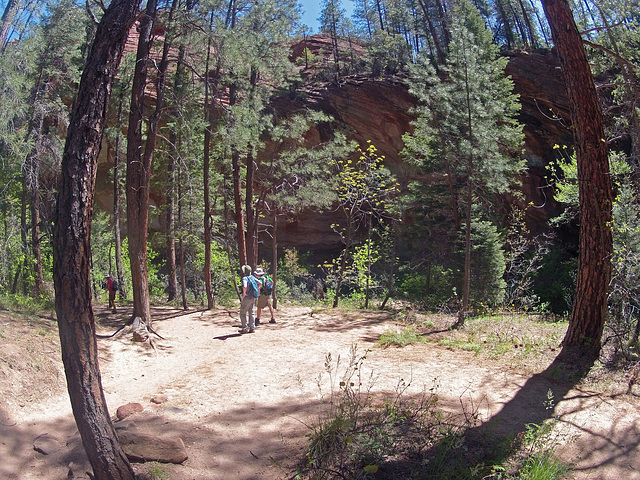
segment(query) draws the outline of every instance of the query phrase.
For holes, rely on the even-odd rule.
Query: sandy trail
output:
[[[129,402],[141,403],[145,411],[132,417],[138,426],[158,435],[178,435],[183,439],[190,458],[182,465],[163,465],[169,479],[252,479],[275,480],[289,478],[292,466],[301,458],[309,427],[325,411],[324,401],[346,370],[355,345],[357,360],[366,355],[360,373],[364,388],[393,395],[400,384],[408,384],[403,395],[416,395],[431,391],[438,392],[440,409],[452,412],[477,411],[482,421],[493,422],[498,429],[521,431],[524,424],[544,417],[548,391],[552,391],[563,444],[557,451],[577,465],[571,479],[640,479],[640,419],[635,398],[623,395],[610,396],[577,390],[537,375],[527,377],[496,362],[481,359],[470,352],[450,350],[431,343],[382,350],[374,343],[386,329],[396,327],[385,314],[370,312],[351,314],[328,311],[317,313],[306,307],[287,307],[277,314],[278,323],[259,326],[255,334],[239,335],[236,312],[224,310],[185,312],[166,308],[154,310],[154,328],[166,339],[158,341],[157,351],[124,338],[99,340],[103,387],[110,412]],[[8,406],[1,412],[0,479],[55,480],[67,477],[70,461],[76,478],[86,478],[89,470],[74,423],[67,394],[59,394],[24,407]],[[58,441],[59,448],[46,456],[33,450],[34,439],[44,436]],[[102,333],[109,333],[119,319],[97,309]],[[168,400],[156,406],[150,399],[162,393]],[[329,353],[332,360],[332,376],[324,368]]]

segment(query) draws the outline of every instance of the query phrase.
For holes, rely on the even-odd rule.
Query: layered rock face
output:
[[[402,135],[411,129],[411,108],[416,104],[401,76],[388,76],[352,75],[335,82],[308,81],[296,98],[279,99],[271,106],[282,116],[305,109],[313,109],[326,112],[334,118],[333,128],[343,130],[352,139],[363,145],[370,140],[384,157],[387,166],[403,186],[414,180],[429,181],[403,160],[400,154],[403,148]],[[553,199],[551,189],[545,186],[545,166],[555,158],[554,145],[572,145],[568,101],[557,56],[549,49],[531,52],[508,52],[509,61],[506,72],[513,80],[515,92],[519,95],[522,105],[520,120],[524,126],[525,148],[528,169],[522,180],[523,199],[517,200],[508,196],[502,198],[504,206],[516,201],[523,205],[534,204],[525,211],[528,225],[533,233],[545,230],[549,218],[559,213],[560,207]],[[336,211],[319,212],[309,210],[279,228],[280,246],[296,247],[301,251],[334,251],[342,247],[339,238],[329,226],[342,220]],[[110,211],[114,207],[109,169],[113,165],[112,150],[108,145],[102,152],[96,188],[97,200],[105,210]],[[326,56],[330,42],[329,36],[315,35],[300,42],[292,47],[292,60],[302,56],[305,48],[318,57]],[[311,129],[306,138],[307,144],[311,146],[321,143],[331,135],[324,127]],[[151,205],[157,207],[164,203],[164,192],[152,191],[150,195]],[[365,55],[363,46],[350,44],[356,55]],[[151,215],[151,228],[162,229],[159,219]],[[270,247],[270,240],[264,237],[265,254]],[[312,78],[313,68],[300,67]],[[268,148],[261,154],[266,158],[270,153]]]
[[[572,145],[572,138],[569,126],[569,106],[558,58],[551,50],[531,52],[511,52],[506,72],[513,80],[515,93],[519,94],[522,107],[519,119],[524,126],[525,142],[524,155],[527,161],[527,171],[522,180],[523,199],[517,200],[509,196],[502,197],[505,206],[516,201],[523,206],[533,204],[526,211],[526,220],[532,232],[540,232],[546,229],[548,219],[559,213],[560,207],[553,199],[551,189],[546,186],[545,166],[555,158],[554,145]],[[386,164],[403,186],[414,180],[428,181],[428,178],[420,178],[414,168],[403,160],[400,153],[403,148],[402,135],[411,129],[412,116],[409,111],[416,103],[400,77],[373,78],[365,75],[347,77],[339,83],[309,85],[303,100],[279,102],[277,108],[282,111],[297,111],[302,107],[320,110],[332,115],[337,126],[346,132],[350,138],[363,145],[370,140],[385,157]],[[281,236],[283,246],[295,246],[303,250],[333,249],[339,246],[339,239],[328,227],[341,219],[334,212],[309,212],[300,216],[296,221],[288,223]],[[309,133],[308,140],[312,144],[321,142],[327,134],[316,129]],[[315,38],[306,45],[317,54],[324,43]]]

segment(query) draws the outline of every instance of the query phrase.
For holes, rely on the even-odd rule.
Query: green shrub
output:
[[[480,415],[478,411],[466,411],[458,417],[446,416],[438,409],[438,396],[434,387],[420,397],[407,399],[403,392],[410,386],[401,379],[394,394],[388,395],[383,399],[372,394],[371,387],[363,383],[363,366],[366,356],[358,357],[354,348],[341,376],[340,356],[334,362],[330,354],[325,358],[325,370],[330,376],[331,394],[326,399],[326,414],[311,426],[304,458],[291,477],[301,480],[356,479],[377,478],[381,479],[412,478],[439,480],[467,480],[488,478],[506,480],[559,480],[570,471],[570,466],[555,458],[554,451],[562,435],[556,431],[557,421],[551,420],[538,425],[528,424],[525,432],[515,438],[508,435],[488,443],[486,437],[470,434],[478,425]],[[545,408],[553,410],[553,394],[550,390],[544,400]]]
[[[395,346],[402,347],[415,343],[427,342],[426,339],[412,326],[408,326],[399,332],[387,330],[383,333],[377,343],[383,347]]]
[[[53,313],[55,310],[55,305],[52,299],[44,298],[33,298],[28,296],[16,294],[5,294],[0,296],[0,309],[22,313],[28,315],[40,315],[44,312],[49,312]]]
[[[168,478],[168,475],[163,465],[157,462],[152,462],[147,465],[147,472],[151,479],[152,480],[162,480]]]

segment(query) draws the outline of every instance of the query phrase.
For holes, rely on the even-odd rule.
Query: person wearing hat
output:
[[[242,290],[243,290],[240,310],[241,328],[238,332],[242,334],[249,333],[254,333],[255,329],[255,324],[254,307],[258,299],[260,290],[262,284],[252,273],[252,268],[248,265],[243,265],[241,269],[243,274],[242,283]]]
[[[274,284],[272,279],[265,273],[263,269],[259,267],[255,272],[255,276],[261,281],[262,285],[257,303],[257,309],[255,322],[256,326],[260,324],[260,316],[263,308],[268,307],[271,315],[270,323],[276,323],[271,302],[271,298]]]

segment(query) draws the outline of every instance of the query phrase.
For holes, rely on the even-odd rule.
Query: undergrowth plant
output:
[[[157,462],[151,462],[147,468],[147,472],[151,480],[162,480],[168,478],[168,476],[165,467],[161,464]]]
[[[525,426],[526,429],[522,437],[522,446],[500,465],[493,467],[492,474],[486,477],[501,480],[560,480],[570,473],[571,465],[559,460],[555,455],[555,448],[559,446],[563,438],[566,442],[566,432],[558,431],[558,419],[554,417],[540,424],[530,423]],[[555,403],[553,392],[549,389],[544,403],[547,411],[553,410]]]
[[[412,344],[426,342],[426,339],[413,326],[409,325],[399,332],[388,329],[383,333],[377,343],[383,347],[395,346],[402,347]]]
[[[557,422],[553,419],[540,425],[528,424],[516,443],[511,436],[496,444],[488,445],[484,436],[470,433],[480,427],[479,406],[473,402],[458,416],[443,413],[438,407],[437,385],[417,396],[408,396],[407,391],[411,383],[401,379],[392,394],[373,394],[374,374],[364,374],[363,366],[367,354],[359,356],[354,345],[344,366],[339,355],[335,361],[330,353],[325,358],[324,371],[329,377],[329,393],[323,393],[323,374],[318,377],[318,385],[327,407],[325,414],[311,426],[304,458],[292,474],[291,479],[308,480],[353,479],[393,479],[468,480],[479,479],[522,480],[559,480],[569,472],[570,466],[556,459],[554,452],[561,437],[556,428]],[[553,409],[553,393],[549,391],[544,402],[548,409]]]
[[[317,480],[338,478],[351,479],[380,478],[410,478],[411,471],[406,471],[405,460],[412,462],[426,453],[434,458],[446,456],[449,449],[459,445],[461,428],[438,410],[438,396],[433,388],[417,398],[407,399],[405,393],[411,382],[400,379],[393,394],[388,398],[381,398],[372,392],[374,376],[372,372],[365,385],[363,366],[366,355],[358,356],[353,346],[344,371],[341,375],[341,357],[334,361],[330,354],[325,357],[325,371],[328,375],[331,388],[325,416],[312,426],[304,460],[291,478]]]
[[[29,315],[40,316],[43,312],[48,313],[53,313],[55,310],[54,302],[48,298],[34,298],[29,296],[17,294],[2,294],[0,297],[0,310],[6,310],[10,312],[17,312]]]

